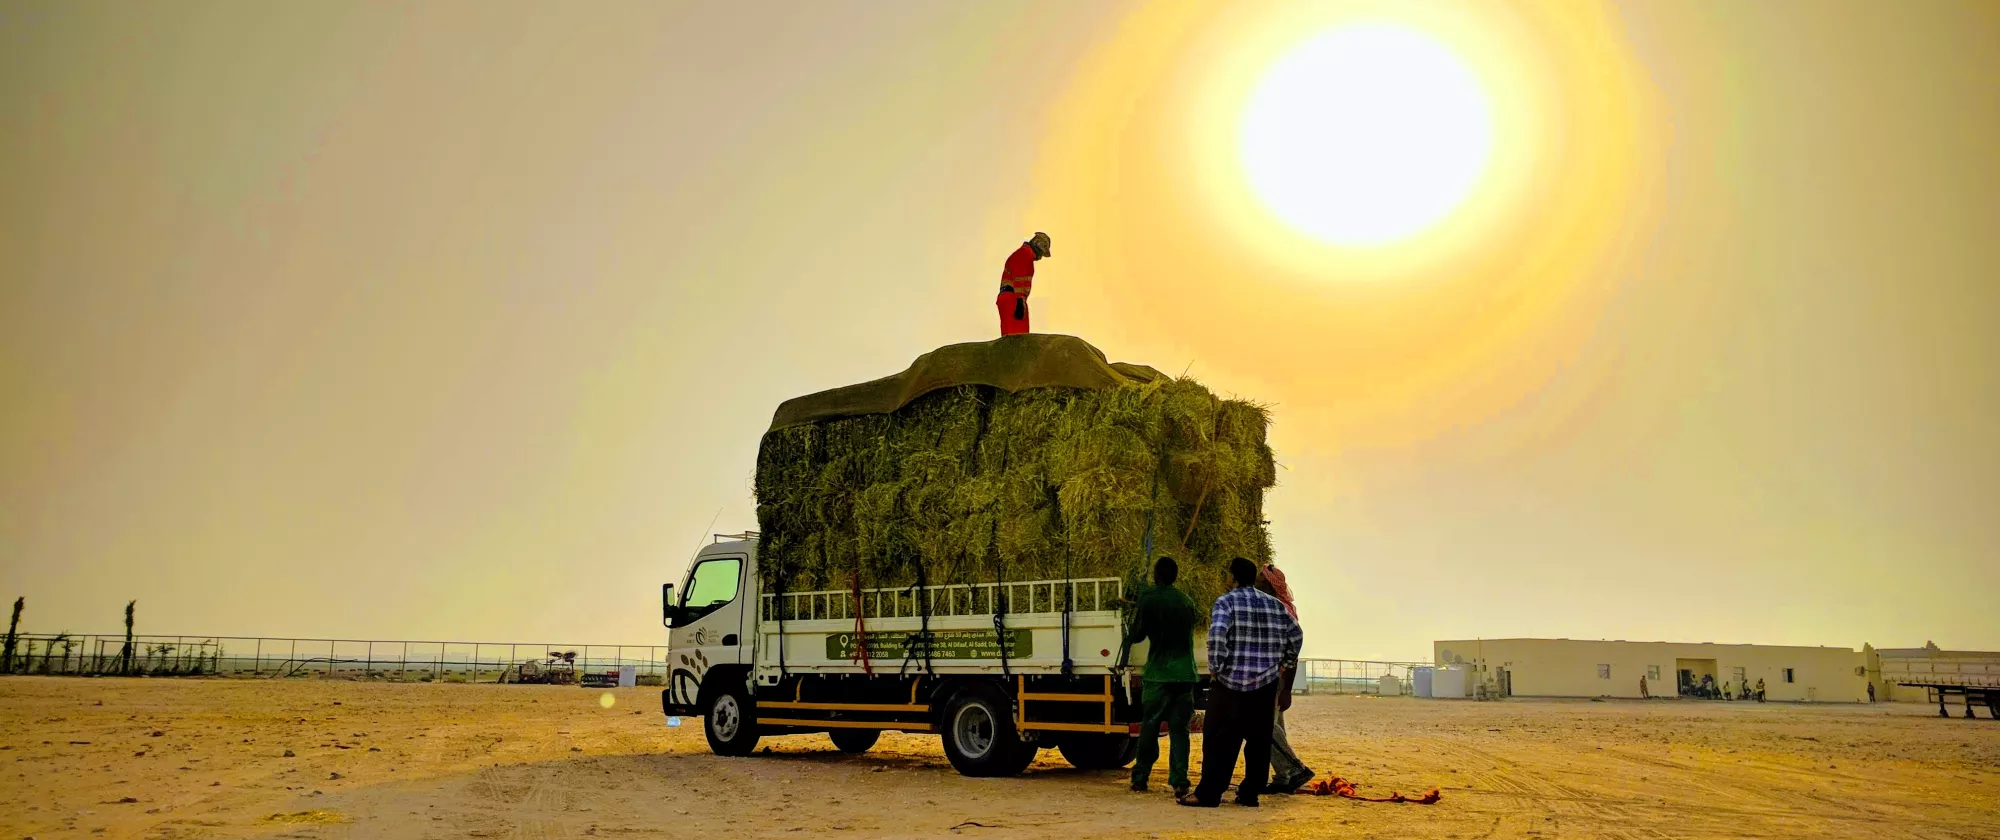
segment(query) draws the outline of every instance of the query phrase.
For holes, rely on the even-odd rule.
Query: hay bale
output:
[[[950,347],[961,385],[948,378],[885,413],[814,413],[814,405],[837,405],[865,388],[871,396],[892,392],[893,378],[790,402],[761,443],[756,480],[763,585],[772,592],[872,587],[1121,576],[1133,596],[1148,582],[1152,561],[1143,549],[1150,529],[1154,551],[1181,559],[1183,584],[1203,611],[1227,588],[1226,562],[1237,555],[1267,561],[1271,548],[1262,515],[1263,493],[1275,483],[1275,464],[1265,438],[1269,414],[1257,404],[1218,398],[1195,381],[1158,376],[1136,366],[1105,366],[1116,383],[1095,388],[1067,385],[1084,377],[1050,362],[1051,354],[999,340],[998,366],[1038,365],[1033,376],[981,369],[980,345]],[[1069,359],[1103,356],[1074,338],[1034,336]],[[1063,368],[1056,387],[1034,386],[1050,367]],[[985,380],[1028,386],[1008,391]]]

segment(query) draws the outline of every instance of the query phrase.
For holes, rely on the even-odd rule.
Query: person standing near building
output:
[[[1123,642],[1128,646],[1150,640],[1143,676],[1142,704],[1143,714],[1138,755],[1131,774],[1131,790],[1147,791],[1151,771],[1158,757],[1159,730],[1163,721],[1169,729],[1169,783],[1176,797],[1186,796],[1190,787],[1188,771],[1191,748],[1189,728],[1194,709],[1193,693],[1196,683],[1192,645],[1198,617],[1192,598],[1175,587],[1179,569],[1174,558],[1163,556],[1157,560],[1153,572],[1154,586],[1140,596],[1132,625]]]
[[[1650,695],[1646,676],[1642,674],[1639,680],[1639,688],[1642,699],[1650,699]]]
[[[1765,683],[1763,679],[1759,678],[1756,683],[1755,696],[1756,701],[1760,703],[1765,702]]]
[[[1051,240],[1047,233],[1037,232],[1010,255],[1004,263],[1000,289],[996,300],[1002,337],[1029,333],[1030,329],[1028,302],[1031,293],[1036,262],[1051,256]]]
[[[1297,755],[1289,743],[1284,716],[1293,703],[1293,689],[1297,666],[1285,668],[1278,692],[1271,746],[1271,781],[1265,792],[1279,794],[1293,794],[1316,775]],[[1294,600],[1283,572],[1268,562],[1260,575],[1257,589],[1278,599],[1295,622],[1298,617]]]
[[[1245,774],[1235,800],[1240,805],[1256,807],[1268,777],[1271,735],[1276,709],[1276,695],[1283,668],[1296,662],[1302,641],[1301,629],[1277,599],[1254,588],[1259,571],[1253,562],[1238,556],[1228,566],[1236,587],[1216,600],[1212,610],[1207,649],[1211,678],[1201,780],[1190,794],[1175,798],[1180,805],[1217,808],[1231,781],[1239,749],[1244,757]]]

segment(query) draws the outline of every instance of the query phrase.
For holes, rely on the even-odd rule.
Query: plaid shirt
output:
[[[1239,691],[1254,691],[1270,685],[1280,677],[1283,665],[1296,661],[1302,645],[1302,630],[1278,599],[1250,587],[1238,587],[1218,598],[1213,608],[1207,643],[1208,663],[1213,677],[1227,688]]]

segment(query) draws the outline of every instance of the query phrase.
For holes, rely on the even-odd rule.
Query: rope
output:
[[[1006,626],[1007,598],[1004,580],[1004,559],[997,550],[997,513],[990,523],[988,550],[994,557],[995,583],[993,602],[994,612],[993,620],[1003,679],[1011,681],[1008,646],[1009,634]],[[1003,440],[1000,474],[1005,475],[1011,449]]]
[[[929,628],[930,608],[926,568],[920,558],[916,564],[917,577],[914,584],[904,592],[913,594],[919,605],[921,622],[919,632],[906,637],[905,642],[906,655],[899,670],[899,676],[907,675],[907,670],[916,654],[918,645],[922,646],[925,672],[935,673],[932,659],[931,632]]]
[[[1005,624],[1007,599],[1005,593],[1003,569],[1003,561],[997,551],[997,516],[989,529],[989,551],[995,558],[995,584],[992,602],[994,613],[993,623],[1003,676],[1004,680],[1012,680],[1009,665],[1008,647],[1009,635]]]
[[[1146,561],[1153,557],[1153,540],[1159,483],[1159,478],[1164,466],[1164,452],[1161,467],[1157,468],[1153,476],[1150,501],[1146,516],[1146,527],[1142,543],[1141,569],[1146,568]],[[1117,669],[1121,671],[1129,667],[1129,656],[1131,644],[1122,644]]]
[[[872,676],[872,666],[869,657],[864,614],[865,610],[858,567],[851,576],[851,588],[855,622],[855,652],[850,661],[858,660],[862,665],[865,675]]]
[[[1427,805],[1434,804],[1442,798],[1439,788],[1433,788],[1420,797],[1413,798],[1404,796],[1399,792],[1393,792],[1389,797],[1366,797],[1359,795],[1353,783],[1341,777],[1335,776],[1328,779],[1315,781],[1303,789],[1305,793],[1318,796],[1337,796],[1366,802],[1405,803]]]
[[[928,589],[926,566],[919,559],[918,568],[919,594],[921,613],[921,638],[924,654],[925,673],[935,673],[932,657],[933,652],[932,637],[929,625],[931,614],[931,598]]]
[[[780,670],[780,682],[788,678],[788,674],[785,653],[785,633],[786,593],[785,589],[786,577],[782,565],[774,564],[775,577],[777,584],[775,588],[774,608],[776,612],[778,633],[776,641]]]
[[[1063,657],[1060,671],[1062,676],[1067,677],[1072,676],[1074,664],[1071,655],[1070,633],[1071,629],[1072,607],[1072,602],[1074,594],[1074,581],[1068,577],[1071,573],[1067,570],[1069,565],[1066,551],[1066,588],[1064,608],[1061,625],[1062,635]]]
[[[1064,605],[1061,622],[1062,660],[1060,674],[1066,678],[1072,676],[1074,665],[1071,654],[1071,641],[1070,636],[1074,590],[1073,557],[1057,489],[1049,486],[1048,493],[1056,521],[1063,526],[1064,537],[1062,541],[1065,563],[1065,592]]]

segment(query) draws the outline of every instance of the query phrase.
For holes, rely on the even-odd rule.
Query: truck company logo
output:
[[[696,650],[691,654],[681,652],[678,656],[680,666],[673,669],[670,680],[670,690],[673,703],[686,705],[694,704],[699,694],[699,682],[710,665],[702,651]]]
[[[931,632],[930,655],[932,659],[999,659],[1001,652],[996,633],[990,630],[962,630],[958,631],[935,631]],[[901,660],[907,658],[923,659],[923,647],[905,635],[872,633],[867,636],[867,646],[870,660]],[[848,660],[856,658],[855,634],[851,633],[837,633],[827,635],[825,645],[827,659]],[[1011,659],[1031,657],[1033,652],[1032,631],[1025,629],[1014,629],[1009,631],[1006,655]],[[912,657],[910,647],[916,647]]]

